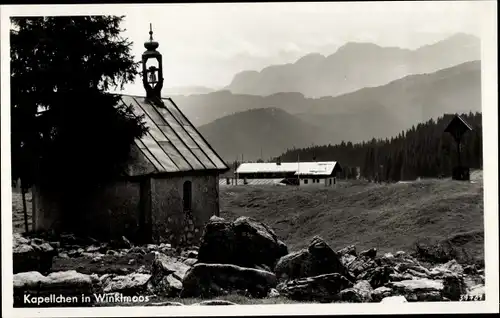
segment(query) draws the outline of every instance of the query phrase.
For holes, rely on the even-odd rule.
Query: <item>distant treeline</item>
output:
[[[455,115],[447,114],[435,120],[430,120],[412,127],[389,139],[373,139],[368,142],[357,143],[345,142],[335,145],[314,146],[306,148],[290,149],[280,156],[283,162],[296,161],[299,157],[301,161],[339,161],[348,177],[354,177],[353,173],[354,167],[361,167],[361,177],[372,180],[398,181],[403,180],[413,180],[419,177],[425,178],[446,177],[451,176],[452,168],[457,162],[456,144],[452,136],[444,131],[447,126]],[[472,168],[482,168],[482,113],[477,113],[462,114],[461,117],[474,129],[465,134],[462,141],[461,156],[462,164]]]

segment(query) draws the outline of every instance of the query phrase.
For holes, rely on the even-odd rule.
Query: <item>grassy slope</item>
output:
[[[323,188],[316,189],[277,187],[221,187],[221,216],[230,219],[242,216],[253,217],[271,226],[292,251],[304,247],[314,235],[321,235],[335,250],[354,243],[359,250],[375,247],[382,252],[410,251],[415,241],[423,239],[453,239],[453,243],[463,247],[476,258],[483,259],[484,252],[483,219],[483,182],[472,183],[447,180],[430,180],[412,183],[385,184],[339,183],[336,188],[327,189]]]

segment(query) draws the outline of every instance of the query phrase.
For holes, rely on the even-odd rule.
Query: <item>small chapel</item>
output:
[[[142,56],[142,74],[145,96],[120,95],[120,103],[131,105],[136,116],[143,116],[149,131],[141,138],[136,140],[132,146],[130,160],[125,176],[102,189],[90,199],[86,198],[83,202],[75,202],[76,209],[70,220],[62,215],[62,209],[56,198],[44,196],[43,190],[34,185],[32,189],[33,199],[33,226],[35,231],[55,230],[60,231],[77,231],[82,234],[99,239],[116,239],[124,236],[131,241],[145,243],[170,243],[174,246],[196,244],[200,239],[205,225],[213,215],[219,216],[219,175],[229,170],[226,164],[171,98],[163,98],[161,92],[163,84],[162,56],[158,49],[159,43],[153,40],[153,32],[150,28],[150,39],[143,44],[146,50]]]

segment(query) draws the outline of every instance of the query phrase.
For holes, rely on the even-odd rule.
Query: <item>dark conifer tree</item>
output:
[[[117,105],[118,97],[109,93],[111,89],[123,88],[124,84],[134,81],[139,71],[131,53],[132,43],[121,36],[122,31],[120,27],[123,17],[107,16],[76,16],[72,17],[46,17],[12,18],[12,27],[10,31],[11,51],[11,76],[12,178],[22,177],[25,186],[34,182],[43,184],[47,188],[66,188],[71,176],[75,176],[77,182],[72,182],[72,187],[79,185],[83,188],[100,185],[122,174],[129,158],[130,150],[134,139],[143,135],[146,130],[141,117],[136,117],[127,105]]]

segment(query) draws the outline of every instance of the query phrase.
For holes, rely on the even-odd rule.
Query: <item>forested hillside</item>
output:
[[[435,120],[432,119],[428,121],[401,132],[398,136],[383,140],[377,139],[360,143],[342,142],[336,145],[316,146],[305,148],[287,150],[281,157],[282,162],[295,161],[300,157],[300,161],[309,161],[315,159],[319,161],[335,160],[340,162],[345,168],[360,167],[362,177],[369,179],[375,179],[380,171],[382,179],[390,181],[413,180],[418,177],[429,177],[450,176],[452,168],[456,163],[457,158],[456,151],[456,145],[452,137],[444,131],[454,115],[447,114]],[[477,113],[462,114],[461,117],[472,126],[473,130],[465,134],[462,147],[462,163],[472,168],[482,168],[482,113]]]
[[[199,129],[202,134],[225,160],[229,160],[243,157],[249,160],[255,160],[259,158],[266,159],[272,158],[291,147],[302,147],[312,145],[314,140],[318,144],[326,144],[330,142],[328,131],[298,118],[281,109],[269,107],[269,108],[254,109],[220,118],[209,124],[200,127]]]

